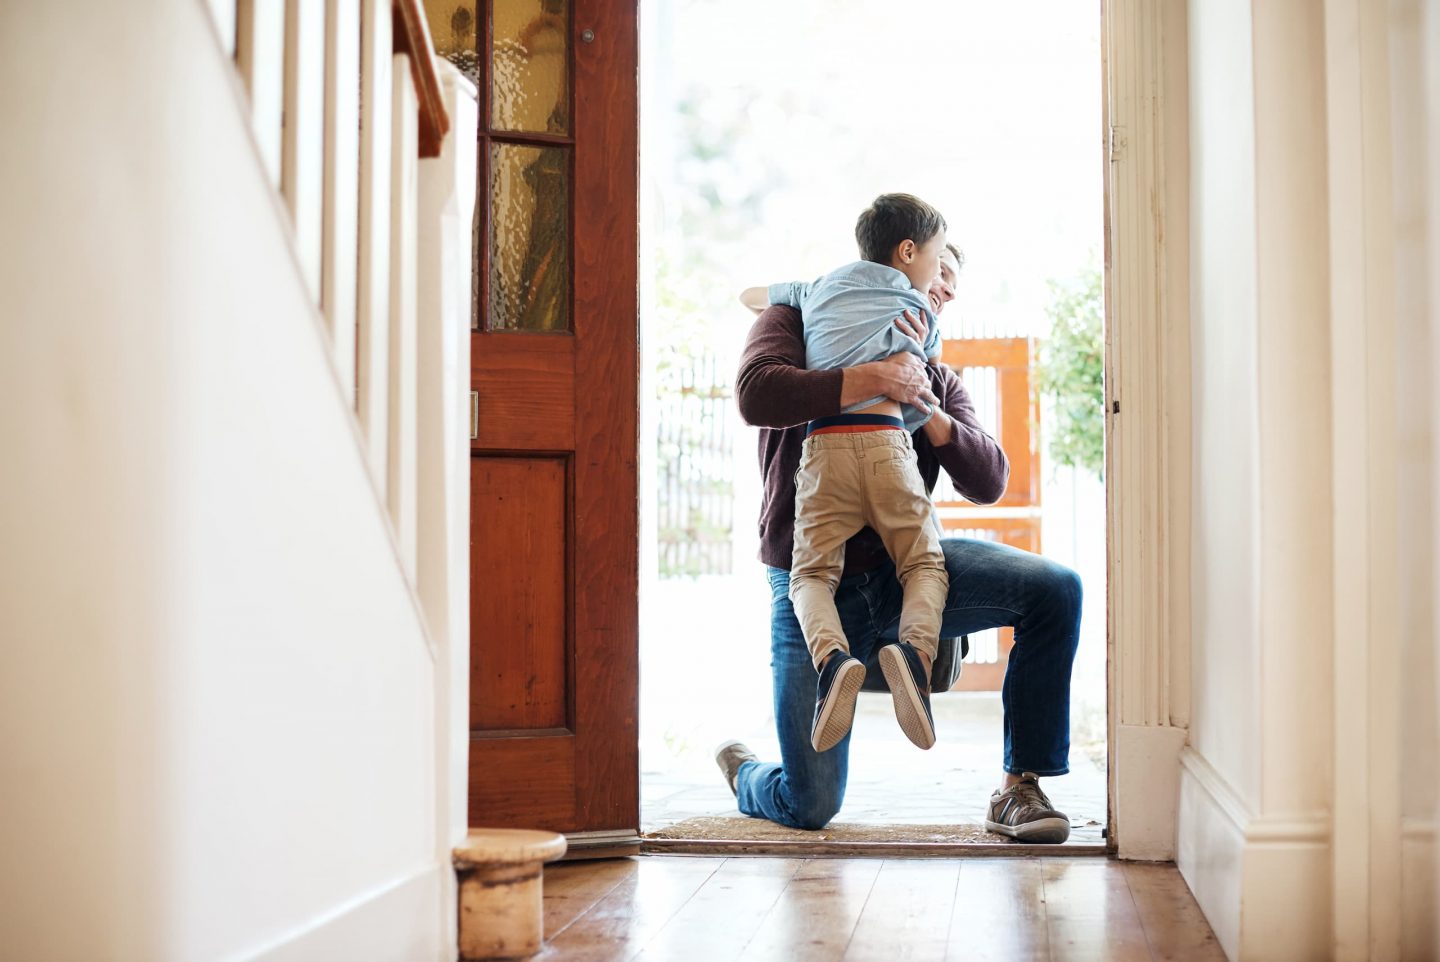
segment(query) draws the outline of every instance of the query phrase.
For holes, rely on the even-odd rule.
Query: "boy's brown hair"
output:
[[[903,193],[881,194],[860,216],[856,224],[855,232],[861,258],[868,261],[890,265],[892,254],[902,241],[909,239],[918,245],[923,244],[945,229],[946,223],[942,215],[929,204],[912,195]]]

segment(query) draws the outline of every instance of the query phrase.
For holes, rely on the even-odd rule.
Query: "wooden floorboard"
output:
[[[1225,962],[1225,956],[1186,884],[1173,864],[1164,863],[1124,863],[1124,873],[1149,943],[1151,958],[1170,962]]]
[[[883,863],[843,958],[849,960],[937,960],[944,962],[960,867],[957,860],[895,859]]]
[[[802,864],[800,859],[747,859],[733,858],[725,860],[701,888],[647,943],[635,959],[645,962],[706,962],[736,959],[759,929]]]
[[[966,859],[961,869],[956,894],[956,905],[949,936],[947,958],[983,962],[1042,962],[1049,958],[1048,935],[1041,864],[1040,860],[1029,858],[997,860]]]
[[[637,859],[612,859],[590,863],[582,862],[557,863],[545,869],[543,882],[544,898],[544,930],[547,939],[552,939],[629,877],[633,876],[639,867]]]
[[[1054,859],[1041,862],[1050,957],[1053,961],[1105,959],[1109,962],[1128,962],[1150,959],[1148,947],[1135,905],[1128,889],[1121,863],[1104,860],[1082,860]]]
[[[843,955],[884,863],[876,859],[812,859],[803,863],[740,956],[744,960],[792,959],[796,962],[827,962]]]
[[[1026,962],[1077,960],[1172,960],[1220,962],[1225,958],[1179,872],[1170,864],[1123,863],[1091,858],[904,859],[770,858],[643,856],[629,859],[551,866],[545,876],[546,947],[537,958],[549,962],[621,962],[625,960],[796,962],[901,962],[905,960],[988,960]]]
[[[542,958],[575,962],[606,962],[633,958],[706,883],[726,859],[658,858],[643,857],[625,860],[636,866],[636,870],[546,944]],[[575,863],[579,867],[605,863]]]

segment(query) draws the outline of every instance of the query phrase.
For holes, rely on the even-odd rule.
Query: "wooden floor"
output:
[[[1186,962],[1223,962],[1224,956],[1175,866],[1114,862],[1099,858],[805,859],[644,856],[630,859],[554,864],[544,871],[546,947],[537,958],[552,962],[631,959],[700,962],[715,960],[845,960],[891,962],[902,960],[1182,960]]]

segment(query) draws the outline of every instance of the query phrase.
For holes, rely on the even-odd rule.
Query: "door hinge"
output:
[[[478,439],[478,391],[470,391],[470,439],[473,441]]]
[[[1107,154],[1109,160],[1112,164],[1123,157],[1126,143],[1124,128],[1114,125],[1110,125],[1108,133]]]

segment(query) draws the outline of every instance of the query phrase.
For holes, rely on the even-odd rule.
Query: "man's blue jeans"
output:
[[[1037,555],[992,542],[967,539],[942,540],[950,583],[940,636],[951,637],[1007,625],[1016,631],[1002,692],[1004,715],[1004,770],[1052,777],[1068,772],[1070,682],[1080,623],[1083,586],[1072,570]],[[737,775],[738,807],[743,814],[802,829],[821,829],[840,809],[846,789],[849,735],[827,753],[814,752],[810,740],[817,675],[788,595],[789,571],[768,568],[772,594],[772,664],[775,712],[782,762],[746,762]],[[896,640],[903,592],[889,562],[876,569],[841,579],[835,600],[853,656],[870,665],[880,648]]]

